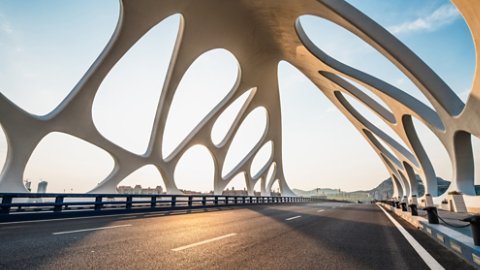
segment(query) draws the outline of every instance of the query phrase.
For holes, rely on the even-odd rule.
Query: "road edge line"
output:
[[[427,265],[430,269],[440,270],[441,269],[446,269],[436,260],[431,255],[431,254],[426,251],[420,243],[401,226],[399,222],[394,219],[385,209],[379,205],[377,203],[377,205],[384,213],[387,217],[395,226],[409,243],[421,258]]]

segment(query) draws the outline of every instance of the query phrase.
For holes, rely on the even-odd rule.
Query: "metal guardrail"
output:
[[[270,204],[301,203],[314,201],[317,199],[301,197],[277,197],[255,196],[229,196],[207,195],[148,195],[126,194],[65,194],[43,193],[0,193],[1,202],[0,207],[0,217],[10,216],[25,213],[52,213],[81,212],[94,212],[98,213],[105,212],[109,210],[164,210],[187,209],[233,206]]]

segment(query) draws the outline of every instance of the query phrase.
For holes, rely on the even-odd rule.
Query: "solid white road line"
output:
[[[93,228],[82,229],[69,231],[55,232],[51,234],[53,235],[59,235],[76,233],[93,231],[102,230],[112,229],[119,228],[128,227],[133,226],[130,224],[126,224],[122,225],[112,226]]]
[[[321,209],[316,211],[319,212],[319,213],[325,211],[325,209]]]
[[[438,263],[410,234],[384,209],[380,205],[376,204],[385,214],[406,239],[427,265],[430,269],[441,270],[439,269],[444,269],[443,266]]]
[[[291,217],[284,220],[288,221],[302,217],[300,216],[295,216],[293,217]]]
[[[214,241],[218,241],[219,240],[237,235],[236,233],[231,233],[226,235],[225,235],[209,239],[195,243],[188,245],[172,249],[170,250],[175,251],[179,251],[183,250],[197,246],[209,243]]]

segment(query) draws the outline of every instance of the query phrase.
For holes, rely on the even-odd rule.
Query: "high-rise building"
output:
[[[48,182],[43,180],[39,182],[38,185],[37,189],[37,193],[46,193],[47,189]]]
[[[148,195],[163,194],[163,189],[160,185],[154,188],[147,187],[149,188],[144,188],[140,185],[135,185],[134,187],[128,186],[118,186],[117,189],[118,193],[123,194],[137,194]]]

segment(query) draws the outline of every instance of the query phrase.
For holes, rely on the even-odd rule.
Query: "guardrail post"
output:
[[[472,235],[475,247],[476,246],[480,246],[480,216],[476,215],[472,216],[471,216],[464,219],[461,221],[470,222],[470,223],[472,234]]]
[[[438,214],[437,209],[436,207],[427,207],[422,210],[428,211],[427,212],[428,216],[428,220],[429,224],[439,224]]]
[[[190,196],[188,198],[188,207],[192,207],[193,203],[193,198],[194,197]]]
[[[225,196],[225,205],[228,205],[229,203],[229,196]]]
[[[10,196],[3,196],[2,201],[1,210],[0,208],[0,213],[7,214],[9,213],[11,208],[10,204],[12,203],[12,197]]]
[[[53,210],[55,212],[61,212],[62,210],[64,198],[63,196],[59,196],[55,198],[55,202]]]
[[[151,208],[155,208],[156,206],[156,201],[157,197],[156,196],[152,196],[151,199],[151,204],[150,202]]]
[[[246,204],[246,198],[244,195],[242,198],[242,204]]]
[[[215,206],[218,206],[218,196],[215,196],[214,198],[214,202]]]
[[[171,199],[171,208],[175,208],[176,206],[176,199],[177,197],[176,196],[172,196]]]
[[[126,209],[130,209],[132,208],[133,196],[126,196],[126,206],[125,204]]]
[[[202,199],[202,206],[206,206],[206,196],[203,196]]]
[[[101,210],[102,206],[102,201],[103,197],[101,196],[97,196],[96,195],[95,200],[94,210],[97,211]]]
[[[249,199],[249,204],[252,204],[252,196],[250,196]]]
[[[238,198],[236,195],[234,198],[234,203],[236,206],[238,202]]]
[[[411,211],[411,215],[414,216],[418,216],[417,205],[415,204],[410,204],[409,207]]]

